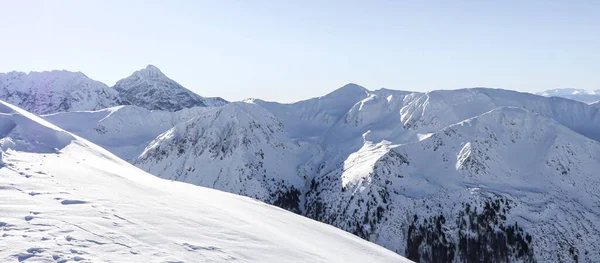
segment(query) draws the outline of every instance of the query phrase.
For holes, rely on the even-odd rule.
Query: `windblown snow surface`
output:
[[[109,152],[10,104],[0,101],[0,137],[1,157],[0,180],[0,261],[5,262],[203,262],[410,262],[397,254],[338,229],[249,198],[183,183],[159,179],[119,159]]]

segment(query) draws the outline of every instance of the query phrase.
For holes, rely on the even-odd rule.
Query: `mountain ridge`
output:
[[[105,84],[94,80],[79,72],[72,72],[64,70],[57,70],[38,72],[33,71],[29,73],[19,72],[0,73],[0,98],[14,104],[24,108],[36,114],[50,114],[59,112],[80,111],[91,111],[121,105],[134,105],[152,110],[159,110],[174,111],[197,106],[219,106],[229,102],[221,98],[202,97],[185,88],[167,77],[156,66],[149,65],[145,68],[137,71],[127,78],[121,79],[113,87],[109,87]]]
[[[24,107],[36,114],[45,114],[60,111],[87,110],[94,110],[114,106],[117,98],[116,92],[101,82],[95,81],[89,78],[84,74],[80,72],[56,71],[34,72],[26,73],[13,71],[9,73],[0,73],[0,98],[7,101]]]
[[[326,95],[294,103],[279,103],[253,99],[212,108],[194,108],[173,112],[137,110],[130,106],[121,107],[111,113],[105,111],[84,127],[68,128],[116,152],[121,151],[107,142],[124,137],[117,129],[135,131],[141,127],[158,134],[144,137],[152,141],[137,144],[139,156],[131,155],[129,161],[159,177],[202,185],[249,196],[332,225],[374,242],[416,261],[493,261],[506,257],[521,262],[594,261],[597,248],[594,239],[585,240],[573,233],[583,229],[593,237],[600,227],[591,221],[576,221],[579,217],[598,218],[597,213],[591,213],[598,198],[593,193],[600,187],[592,173],[599,159],[600,115],[598,107],[567,99],[505,90],[480,88],[434,91],[423,93],[382,89],[373,91],[351,84]],[[91,112],[73,112],[44,116],[50,121],[67,124],[73,116],[99,114]],[[487,251],[488,246],[499,247],[498,254]],[[557,229],[571,229],[572,233],[560,235]],[[564,215],[560,220],[550,221],[549,216]],[[540,213],[544,217],[523,217]],[[481,228],[472,223],[482,221]],[[139,149],[145,143],[147,152]],[[557,142],[551,134],[559,134]],[[534,185],[537,181],[550,183]],[[466,221],[461,223],[461,212]]]
[[[229,262],[233,260],[252,262],[346,262],[355,260],[382,262],[411,262],[399,255],[330,226],[313,221],[249,198],[183,183],[164,180],[146,173],[86,140],[63,130],[22,109],[0,101],[0,155],[2,163],[0,170],[0,209],[3,213],[0,222],[3,241],[0,245],[0,260],[8,262],[16,261],[65,262],[69,261],[98,262],[173,262],[194,261]],[[36,128],[37,134],[28,133],[29,128]],[[22,147],[42,144],[48,147]],[[51,139],[58,134],[63,137],[59,140]]]
[[[591,260],[596,250],[594,243],[569,234],[562,239],[546,234],[534,224],[521,221],[519,211],[536,211],[540,209],[554,215],[566,214],[565,219],[556,224],[549,221],[536,221],[554,231],[567,226],[574,231],[583,226],[591,236],[599,232],[599,226],[589,222],[579,224],[574,214],[584,214],[593,207],[594,192],[598,185],[591,173],[600,157],[599,147],[598,110],[586,104],[562,98],[547,98],[531,94],[497,89],[474,88],[468,89],[422,93],[394,92],[368,92],[341,103],[322,103],[337,96],[343,101],[349,97],[335,93],[291,104],[249,100],[245,102],[263,106],[282,122],[283,129],[290,139],[311,145],[310,158],[289,176],[305,178],[304,187],[293,184],[295,191],[288,191],[284,208],[299,207],[300,213],[319,221],[333,225],[379,244],[417,261],[435,260],[446,261],[475,257],[477,261],[500,260],[505,255],[519,262]],[[484,220],[491,228],[500,228],[498,235],[518,241],[506,243],[484,228],[472,230],[473,235],[488,239],[471,241],[476,247],[461,247],[460,243],[469,238],[451,230],[428,232],[431,220],[438,221],[449,229],[468,229],[474,226],[470,223],[456,225],[442,221],[458,219],[460,213],[467,214],[471,220]],[[507,193],[498,192],[503,188],[484,187],[478,179],[495,175],[494,184],[508,189],[520,184],[515,178],[523,178],[530,167],[553,174],[553,185],[546,185],[542,188],[526,187]],[[551,203],[540,208],[522,198],[538,195],[540,191],[548,192]],[[456,181],[446,187],[439,175],[453,173]],[[579,194],[575,202],[564,192],[571,187],[577,187]],[[477,130],[471,131],[458,132],[457,128],[474,124]],[[554,203],[572,207],[573,211],[552,209]],[[549,252],[552,248],[573,246],[556,255]],[[429,176],[409,180],[409,174],[421,174],[428,170]],[[485,246],[500,246],[498,253],[486,253]],[[432,207],[448,206],[447,199],[455,203],[451,211]],[[560,142],[552,143],[550,134],[562,134]],[[445,155],[432,159],[429,155],[436,153],[447,148]],[[541,159],[531,158],[539,152],[547,154]],[[153,164],[147,162],[141,167],[151,171]],[[401,188],[390,187],[408,179]],[[535,137],[538,131],[544,131],[545,137]],[[262,198],[264,202],[275,203],[274,199]],[[428,209],[418,206],[418,202],[425,202]],[[427,239],[433,235],[446,240]],[[589,182],[590,189],[586,189],[582,181]],[[208,161],[196,166],[211,166]],[[280,164],[275,157],[266,159]],[[233,157],[226,162],[239,163]],[[412,154],[406,154],[403,149],[411,149]],[[465,207],[478,208],[477,213]],[[472,190],[478,193],[476,197],[471,196]]]
[[[571,88],[561,88],[557,89],[552,89],[535,93],[539,95],[550,97],[552,96],[559,97],[580,101],[589,104],[600,100],[600,89],[596,90],[573,89]]]
[[[228,102],[220,98],[205,98],[200,96],[185,88],[165,75],[156,67],[149,64],[146,68],[136,71],[129,77],[119,80],[113,87],[120,95],[121,104],[139,106],[151,110],[156,110],[177,111],[185,108],[189,108],[199,106],[220,106]]]

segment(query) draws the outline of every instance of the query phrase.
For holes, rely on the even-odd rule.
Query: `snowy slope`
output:
[[[261,104],[274,114],[282,117],[285,130],[298,139],[317,143],[320,148],[320,161],[311,160],[318,168],[307,188],[309,192],[304,198],[304,214],[316,219],[339,227],[413,258],[428,261],[425,252],[429,250],[429,257],[441,260],[450,258],[463,259],[475,256],[477,261],[509,255],[520,260],[535,259],[542,262],[586,260],[590,262],[597,260],[598,247],[598,240],[581,238],[581,232],[594,235],[600,229],[594,223],[598,214],[590,215],[595,219],[582,223],[578,223],[580,215],[589,216],[588,211],[598,210],[592,204],[598,201],[593,189],[597,189],[598,179],[591,174],[598,168],[597,146],[593,149],[586,148],[586,143],[597,143],[582,136],[600,140],[600,114],[596,108],[581,103],[559,98],[547,98],[518,92],[480,88],[422,93],[398,92],[394,94],[370,92],[356,103],[333,124],[323,125],[320,130],[325,132],[316,140],[311,139],[312,130],[303,130],[296,119],[285,117],[287,112],[296,112],[294,116],[303,116],[302,107],[284,103],[285,112],[278,103]],[[448,166],[449,171],[438,169],[422,182],[409,182],[405,185],[416,185],[411,194],[424,197],[433,191],[453,192],[460,188],[469,194],[462,196],[439,196],[430,200],[423,198],[415,200],[414,196],[403,197],[398,201],[388,201],[390,191],[384,187],[394,180],[382,180],[374,186],[369,179],[379,173],[389,173],[408,160],[392,151],[397,145],[421,141],[437,144],[440,131],[448,126],[483,114],[489,118],[497,118],[498,114],[487,114],[497,107],[516,106],[541,123],[530,126],[520,126],[511,133],[536,133],[543,129],[552,131],[547,136],[559,131],[563,133],[564,145],[527,146],[528,140],[522,141],[510,151],[496,152],[496,157],[502,159],[501,164],[488,169],[487,173],[501,178],[494,190],[478,198],[471,199],[471,189],[479,188],[463,183],[450,189],[437,189],[429,184],[441,186],[446,184],[444,175],[463,167],[474,159],[467,153],[474,151],[468,145],[462,152],[463,165]],[[419,201],[426,202],[425,207],[445,207],[451,203],[484,209],[486,204],[497,200],[491,197],[499,189],[513,187],[524,182],[514,177],[528,178],[530,172],[541,173],[547,171],[559,172],[563,178],[541,188],[546,193],[557,192],[542,210],[552,216],[524,224],[519,217],[506,215],[502,227],[508,229],[503,235],[516,241],[515,223],[526,227],[520,241],[527,242],[504,244],[505,254],[485,254],[485,246],[498,245],[479,240],[480,247],[460,250],[458,233],[446,230],[447,239],[454,238],[453,252],[441,246],[433,239],[417,242],[423,235],[407,235],[412,226],[423,232],[417,221],[412,222],[414,214],[423,221],[423,216],[456,219],[458,209],[433,215],[415,204]],[[461,155],[462,147],[438,160],[425,156],[416,158],[417,168],[422,169],[444,165],[444,161]],[[526,193],[499,197],[505,202],[517,203],[524,202],[525,195],[534,200],[539,200],[539,188],[520,188]],[[527,155],[534,156],[541,154],[555,157],[539,160],[534,164],[521,162],[523,147],[534,148]],[[561,182],[563,186],[575,183],[583,196],[574,199],[563,189],[552,186]],[[572,154],[567,145],[575,143],[580,154],[574,159],[563,156]],[[346,184],[357,178],[368,182],[359,184],[349,191]],[[553,225],[548,218],[567,215],[565,220]],[[310,112],[327,112],[327,105],[310,108]],[[468,133],[459,143],[476,138],[478,134]],[[495,126],[487,128],[498,134],[508,133]],[[557,234],[558,229],[568,229],[577,234]],[[538,208],[527,203],[522,208],[535,212]],[[385,168],[379,168],[380,161],[392,163]],[[472,214],[471,218],[476,219],[486,215]],[[513,172],[506,172],[506,167],[515,167]],[[567,210],[554,209],[555,206],[565,206]],[[584,143],[570,142],[583,139],[588,141]],[[533,241],[528,241],[527,234],[533,237]],[[393,207],[402,207],[392,213]],[[322,126],[322,121],[312,121]],[[537,180],[525,180],[530,184]],[[480,233],[483,237],[491,233]]]
[[[600,253],[600,217],[599,202],[600,179],[596,172],[600,167],[600,144],[573,131],[546,117],[518,108],[500,108],[445,128],[416,143],[401,145],[365,140],[364,146],[336,169],[324,176],[316,178],[306,198],[306,215],[355,233],[415,260],[428,261],[435,259],[445,261],[462,259],[483,262],[510,260],[548,262],[596,262]],[[485,247],[495,247],[492,252]]]
[[[566,98],[579,101],[586,103],[591,103],[600,100],[600,90],[589,91],[581,89],[573,89],[565,88],[563,89],[554,89],[536,93],[535,94],[549,97],[553,96]]]
[[[339,137],[348,133],[351,138],[360,138],[365,131],[372,131],[371,136],[377,135],[384,139],[399,143],[414,141],[416,134],[428,134],[439,130],[447,126],[469,118],[474,117],[499,107],[518,107],[530,110],[551,118],[568,127],[591,138],[600,140],[600,133],[596,133],[600,124],[600,116],[597,109],[586,104],[562,98],[541,96],[513,91],[497,89],[479,88],[452,90],[438,90],[425,93],[414,93],[402,91],[385,90],[369,91],[357,85],[349,84],[326,96],[290,104],[282,104],[274,102],[266,102],[255,99],[247,101],[264,107],[282,120],[286,127],[286,132],[295,138],[315,141],[322,144],[350,139]],[[405,133],[402,129],[411,131],[415,134]]]
[[[21,107],[35,114],[44,114],[58,112],[82,110],[96,110],[112,106],[118,105],[118,98],[117,92],[100,82],[92,80],[80,72],[56,71],[48,71],[44,72],[32,72],[28,74],[21,72],[0,73],[0,99]]]
[[[117,82],[113,88],[119,93],[121,104],[128,105],[134,105],[151,110],[175,111],[196,106],[219,106],[228,103],[221,98],[204,98],[194,93],[180,85],[166,76],[156,67],[149,64],[146,68],[135,72],[130,76]]]
[[[301,171],[300,166],[310,158],[311,149],[308,144],[294,142],[285,136],[282,123],[262,107],[246,103],[231,103],[221,107],[211,108],[199,116],[178,125],[157,137],[133,163],[143,169],[162,178],[181,181],[252,197],[287,209],[299,213],[299,190],[306,184],[309,171]]]
[[[583,103],[561,98],[548,98],[525,93],[495,89],[476,88],[456,90],[442,90],[423,93],[414,93],[387,90],[369,91],[363,96],[355,96],[359,98],[351,107],[349,102],[344,104],[343,108],[330,103],[325,103],[308,108],[310,112],[316,112],[318,117],[335,109],[335,121],[327,123],[315,118],[297,118],[303,115],[307,108],[300,102],[294,104],[264,103],[256,100],[250,101],[264,107],[280,118],[284,124],[284,128],[290,137],[299,140],[317,143],[322,149],[323,162],[321,170],[329,170],[346,160],[350,154],[360,149],[363,145],[363,135],[374,141],[386,140],[396,144],[414,142],[449,125],[474,117],[499,107],[518,107],[530,110],[553,119],[575,131],[596,140],[600,140],[600,113],[597,107],[591,107]],[[340,100],[345,100],[348,96],[340,96]],[[317,101],[322,98],[316,98],[308,101]],[[318,127],[318,133],[311,127]]]
[[[130,161],[154,175],[250,196],[338,227],[412,258],[427,261],[456,259],[478,261],[506,258],[540,262],[571,261],[594,262],[598,260],[598,240],[586,237],[597,235],[598,178],[592,174],[599,168],[597,143],[600,139],[600,108],[564,98],[546,97],[512,91],[480,88],[420,93],[382,89],[371,91],[354,84],[349,84],[325,96],[290,104],[283,104],[255,99],[214,108],[208,108],[178,117],[152,117],[157,111],[129,118],[125,107],[104,112],[89,124],[77,125],[64,116],[60,125],[97,143],[116,153],[122,154],[118,144],[111,146],[110,142],[124,136],[123,142],[136,139],[130,135],[143,127],[144,139],[135,143],[137,153],[153,133],[161,133],[148,146],[139,158],[129,153]],[[111,132],[104,133],[93,130],[99,124]],[[498,253],[489,253],[490,246],[497,247]],[[58,123],[51,115],[48,120]]]
[[[288,133],[294,137],[299,137],[308,140],[318,140],[327,130],[332,125],[338,122],[352,106],[369,95],[368,90],[361,86],[354,84],[348,84],[324,96],[289,104],[285,104],[274,102],[269,102],[258,99],[250,99],[245,102],[257,104],[267,109],[278,118],[286,123]]]
[[[2,102],[0,106],[1,155],[0,188],[0,260],[4,262],[22,261],[49,262],[79,261],[84,262],[317,262],[409,262],[396,254],[337,229],[296,215],[248,198],[182,183],[166,181],[150,175],[117,158],[103,149],[58,128],[24,111]]]
[[[527,109],[553,119],[571,129],[596,140],[600,140],[600,116],[597,109],[586,104],[562,98],[554,97],[548,98],[531,94],[499,89],[475,88],[471,89],[433,91],[426,93],[405,105],[401,111],[401,119],[406,128],[424,133],[434,132],[447,126],[469,118],[474,117],[499,107],[518,107]]]
[[[152,140],[177,124],[188,120],[203,113],[208,108],[202,107],[195,107],[174,112],[164,111],[152,111],[135,106],[130,105],[128,106],[119,106],[96,111],[82,111],[68,112],[44,115],[43,118],[62,128],[78,135],[108,150],[122,159],[129,161],[133,160],[139,156]]]

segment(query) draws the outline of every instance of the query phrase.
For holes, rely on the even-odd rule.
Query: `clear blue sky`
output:
[[[0,0],[0,51],[0,72],[60,69],[83,72],[90,77],[110,85],[148,64],[155,65],[171,78],[203,96],[221,96],[230,100],[258,97],[270,100],[293,101],[321,95],[352,81],[371,89],[386,88],[422,91],[482,86],[528,91],[565,87],[600,90],[600,1],[404,1],[400,0],[378,1],[283,1],[269,0],[234,1],[224,0],[202,1],[133,1],[92,0],[54,1]]]

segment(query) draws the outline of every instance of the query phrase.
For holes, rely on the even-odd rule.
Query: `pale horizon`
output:
[[[0,17],[0,29],[7,40],[0,42],[4,54],[0,64],[0,72],[60,70],[79,71],[110,86],[149,64],[155,65],[170,78],[201,96],[220,97],[233,101],[256,98],[272,101],[293,102],[323,95],[348,83],[355,83],[371,90],[382,88],[423,92],[434,90],[485,87],[531,92],[560,88],[597,90],[600,55],[596,50],[600,43],[600,17],[600,3],[586,1],[528,3],[517,1],[507,1],[500,3],[424,3],[381,1],[367,2],[347,1],[276,3],[269,1],[242,2],[238,1],[125,1],[32,1],[6,1],[4,8],[11,11]]]
[[[484,87],[480,86],[474,87],[462,87],[451,89],[442,88],[438,89],[426,90],[420,91],[404,89],[400,89],[384,87],[374,88],[369,87],[353,82],[347,82],[334,87],[323,88],[324,93],[316,95],[289,101],[275,100],[266,99],[261,97],[249,97],[240,99],[232,100],[225,98],[223,98],[231,102],[247,100],[248,99],[259,99],[269,101],[284,103],[292,103],[296,102],[320,97],[328,94],[347,85],[351,85],[352,84],[360,86],[370,91],[373,91],[381,89],[385,89],[401,91],[416,92],[422,92],[424,93],[432,91],[445,90],[449,90],[472,89],[476,88],[497,89],[509,90],[513,91],[530,93],[534,94],[538,92],[542,92],[550,89],[535,91],[524,91],[507,89],[500,87]],[[105,84],[110,87],[114,86],[119,79],[113,83],[108,83],[91,77],[84,72],[78,71],[74,71],[66,69],[51,69],[53,70],[29,71],[28,72],[22,71],[16,71],[29,74],[35,72],[39,73],[42,72],[61,71],[76,72],[82,73],[92,80],[99,81]],[[160,69],[166,76],[180,84],[177,80],[170,78],[169,75],[164,72],[157,66],[153,64],[148,64],[156,67]],[[223,97],[221,96],[206,96],[202,94],[197,94],[206,97]],[[129,77],[134,71],[123,77],[124,78]],[[194,90],[182,85],[187,88],[196,93],[198,93]],[[570,88],[556,88],[559,89],[572,89]],[[0,73],[10,73],[8,72],[0,72]],[[592,90],[585,90],[588,91],[594,91]],[[137,70],[145,68],[143,67]]]

